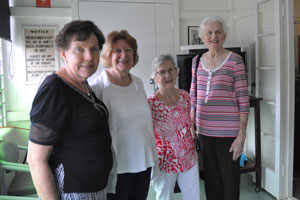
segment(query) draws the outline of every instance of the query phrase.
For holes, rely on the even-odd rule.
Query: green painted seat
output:
[[[17,145],[12,142],[8,141],[3,141],[3,139],[0,143],[0,199],[7,199],[5,200],[14,199],[22,199],[22,197],[36,195],[36,191],[34,186],[32,180],[29,169],[29,165],[25,164],[18,163],[19,159],[19,149]],[[22,146],[21,149],[25,149]],[[1,195],[7,195],[6,197]]]

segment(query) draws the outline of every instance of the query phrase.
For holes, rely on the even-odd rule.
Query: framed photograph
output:
[[[198,32],[199,26],[188,26],[188,45],[196,45],[203,44],[203,43],[198,34]]]

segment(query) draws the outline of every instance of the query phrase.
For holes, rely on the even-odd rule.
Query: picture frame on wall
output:
[[[198,45],[203,44],[203,43],[200,37],[199,36],[198,32],[199,26],[188,26],[188,45]]]

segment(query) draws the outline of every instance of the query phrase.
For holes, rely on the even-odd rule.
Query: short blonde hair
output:
[[[126,30],[122,30],[120,31],[114,31],[108,34],[106,41],[104,45],[100,59],[100,62],[103,67],[111,67],[111,58],[112,48],[115,43],[120,40],[122,40],[126,41],[131,48],[133,48],[134,54],[134,61],[133,65],[134,67],[137,63],[139,59],[139,56],[137,51],[138,47],[136,39],[129,34]]]

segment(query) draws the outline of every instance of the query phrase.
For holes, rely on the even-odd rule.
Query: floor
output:
[[[249,174],[242,174],[241,177],[240,197],[241,200],[275,200],[275,198],[271,195],[265,191],[263,190],[259,192],[255,192],[255,184],[252,182],[251,177]],[[201,200],[206,200],[204,189],[204,182],[202,181],[200,182]],[[150,187],[148,198],[147,200],[155,200],[155,193],[153,189],[153,188]],[[181,200],[181,196],[180,193],[176,193],[174,196],[174,200]]]

